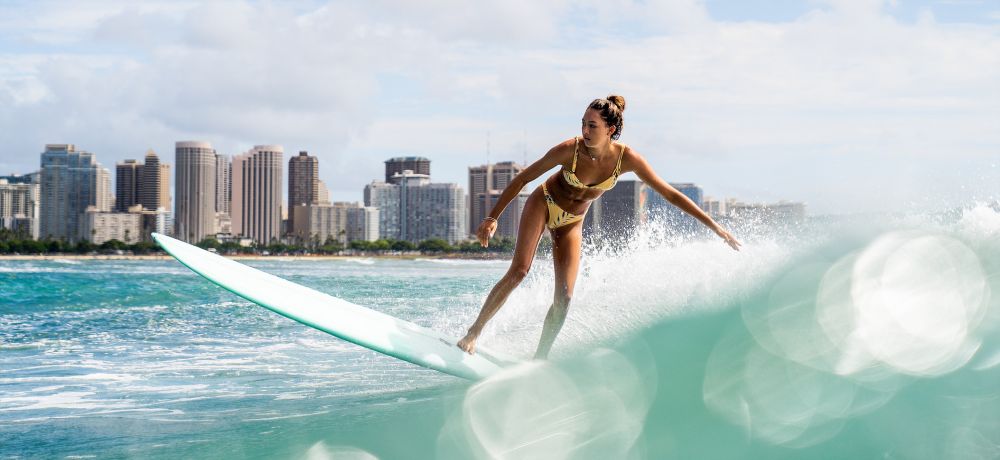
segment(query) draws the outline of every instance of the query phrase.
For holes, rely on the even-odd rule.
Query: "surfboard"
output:
[[[164,250],[185,266],[215,284],[253,303],[293,320],[344,340],[407,362],[455,376],[472,380],[483,379],[511,365],[518,361],[478,347],[474,355],[468,354],[456,347],[457,340],[416,324],[349,302],[281,278],[161,234],[153,233],[152,237]]]

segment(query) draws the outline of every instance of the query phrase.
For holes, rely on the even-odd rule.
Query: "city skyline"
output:
[[[994,2],[839,0],[747,1],[577,2],[417,5],[349,2],[108,2],[63,5],[41,2],[6,2],[0,8],[0,120],[5,120],[0,172],[31,171],[30,155],[46,142],[73,142],[99,153],[108,166],[151,148],[166,152],[174,139],[210,139],[221,154],[242,153],[261,141],[283,144],[289,151],[309,150],[327,166],[319,178],[331,186],[331,200],[353,199],[366,180],[382,172],[378,159],[409,155],[435,158],[435,180],[464,184],[465,166],[505,159],[531,163],[553,145],[578,133],[578,120],[588,101],[615,92],[627,97],[622,141],[644,154],[667,182],[696,182],[718,195],[757,201],[801,200],[818,214],[968,206],[970,199],[994,197],[1000,177],[996,156],[1000,143],[994,120],[1000,118],[999,6]],[[270,32],[265,40],[253,30],[264,23]],[[214,72],[189,72],[209,65]]]
[[[771,201],[757,200],[747,197],[712,194],[714,198],[731,198],[749,202],[757,202],[762,203],[767,202],[800,201],[797,197],[785,197]],[[515,160],[501,158],[487,164],[492,168],[499,167],[508,167],[513,166],[519,170],[523,169],[524,165]],[[333,199],[328,196],[330,202],[338,201],[342,202],[357,201],[363,201],[363,191],[350,195],[343,196],[339,199]],[[487,165],[475,165],[471,163],[464,166],[464,180],[453,182],[460,185],[464,183],[469,185],[469,170],[473,168],[480,168]],[[288,177],[286,173],[283,180],[282,193],[282,204],[288,203],[291,198],[289,194],[289,183],[285,181]],[[176,196],[176,186],[173,179],[171,179],[169,189],[169,195],[160,195],[165,202],[170,203]],[[235,154],[231,156],[216,152],[216,170],[221,165],[226,163],[220,163],[226,159],[230,160],[240,154]],[[34,170],[28,171],[16,171],[8,173],[8,175],[17,176],[26,176],[32,174],[36,174],[40,172],[40,168],[36,166]],[[329,193],[323,180],[317,180],[318,191],[316,193],[321,198]],[[212,141],[199,141],[174,141],[174,144],[181,143],[193,143],[202,144],[205,148],[214,150]],[[116,195],[118,186],[117,179],[117,174],[111,176],[110,188],[112,191],[112,195]],[[544,175],[524,188],[525,191],[529,191],[538,186],[542,180],[548,177]],[[382,164],[402,157],[393,157],[386,160],[381,160],[373,159],[372,162]],[[168,163],[164,164],[157,157],[157,167],[165,167],[169,170],[172,165]],[[124,158],[114,165],[117,167],[121,163],[138,160],[135,158]],[[223,173],[216,172],[217,177],[217,181],[223,178],[229,179],[229,176]],[[155,150],[148,149],[145,156],[147,159],[151,154],[155,158]],[[300,151],[297,155],[289,158],[290,159],[303,156],[309,151]],[[377,179],[373,178],[368,178],[366,182],[362,185],[361,190],[372,181]],[[690,184],[693,182],[684,182],[668,181],[672,184]],[[85,152],[94,156],[95,160],[99,154],[88,150]],[[429,162],[433,161],[432,159],[425,157],[414,157]],[[220,208],[215,210],[219,212],[229,212],[229,210]],[[505,181],[498,190],[502,191],[506,185]],[[315,166],[317,175],[322,168]],[[310,159],[316,159],[316,156],[309,156]],[[65,145],[63,144],[53,144],[49,143],[48,145]],[[274,144],[274,146],[284,146],[280,144]],[[220,188],[216,193],[222,193]],[[632,180],[639,180],[633,176]],[[254,147],[261,146],[256,143]],[[471,189],[464,190],[468,193]],[[174,178],[173,173],[169,177]],[[102,165],[105,163],[97,162]],[[141,167],[141,164],[136,165]]]
[[[145,241],[151,231],[166,232],[175,221],[174,235],[193,243],[207,237],[264,242],[292,239],[314,241],[331,237],[346,243],[355,239],[374,240],[382,237],[416,242],[429,238],[442,238],[453,244],[472,236],[478,221],[522,167],[512,160],[468,167],[469,190],[454,183],[431,183],[431,175],[412,172],[408,166],[429,173],[431,160],[424,157],[394,157],[384,162],[388,181],[373,180],[363,188],[364,206],[359,202],[330,202],[318,175],[319,161],[304,151],[289,159],[288,184],[284,183],[282,145],[260,145],[231,159],[217,153],[209,141],[176,141],[178,197],[176,213],[159,205],[171,201],[169,190],[169,164],[161,163],[153,150],[147,152],[144,165],[131,158],[116,164],[116,184],[111,188],[111,173],[97,161],[97,155],[70,144],[47,144],[41,155],[42,170],[23,176],[5,176],[0,185],[4,201],[0,201],[0,215],[6,228],[29,228],[34,236],[38,226],[64,226],[63,235],[47,235],[66,240],[88,239],[97,244],[111,239]],[[622,190],[596,200],[585,224],[585,231],[604,233],[604,227],[634,227],[651,215],[674,214],[669,220],[679,225],[685,216],[639,181],[624,180]],[[805,203],[783,202],[772,204],[742,202],[734,198],[718,199],[703,196],[702,188],[692,182],[670,184],[715,217],[733,217],[730,208],[760,216],[805,217]],[[500,217],[497,237],[516,236],[520,212],[529,193],[523,189]],[[50,206],[30,205],[31,192],[48,199]],[[33,184],[41,188],[10,186],[7,182]],[[290,208],[282,209],[284,191],[288,192]],[[35,218],[24,211],[35,206]],[[295,223],[298,218],[304,219],[301,226]]]

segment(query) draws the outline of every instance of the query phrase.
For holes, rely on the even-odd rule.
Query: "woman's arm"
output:
[[[629,148],[628,162],[623,169],[633,171],[644,182],[660,194],[669,202],[697,219],[722,238],[734,249],[738,251],[740,244],[730,233],[717,224],[714,220],[689,198],[678,191],[668,183],[659,177],[643,157]]]
[[[477,232],[477,238],[483,247],[488,246],[488,241],[496,231],[497,225],[497,220],[511,201],[516,197],[525,186],[556,166],[563,164],[567,156],[567,152],[574,144],[575,140],[568,140],[551,148],[544,156],[527,167],[512,179],[503,191],[486,219],[481,223]]]

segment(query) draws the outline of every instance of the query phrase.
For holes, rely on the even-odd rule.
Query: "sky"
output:
[[[384,177],[384,160],[399,155],[431,158],[432,181],[467,184],[467,167],[493,161],[533,162],[558,143],[579,134],[580,118],[590,100],[614,93],[627,98],[621,140],[645,157],[667,182],[696,182],[707,196],[753,202],[800,201],[813,214],[945,209],[1000,197],[1000,0],[715,0],[391,1],[0,1],[0,174],[37,171],[44,144],[69,143],[95,154],[104,168],[154,149],[166,163],[174,163],[175,141],[208,140],[223,155],[240,154],[259,144],[282,144],[287,158],[303,150],[319,158],[320,176],[336,201],[361,201],[364,184]]]

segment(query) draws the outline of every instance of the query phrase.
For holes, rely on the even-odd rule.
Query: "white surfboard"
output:
[[[456,347],[456,340],[415,324],[346,301],[283,279],[167,236],[153,232],[153,239],[174,258],[201,276],[241,297],[284,316],[347,341],[405,361],[455,376],[475,380],[487,377],[517,361],[477,347],[476,354],[470,355]]]

